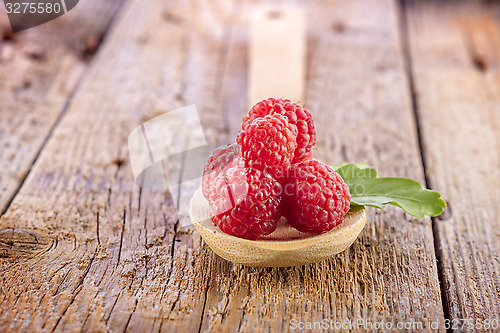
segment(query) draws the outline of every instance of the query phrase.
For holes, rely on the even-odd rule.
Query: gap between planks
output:
[[[403,55],[405,62],[405,67],[408,83],[408,88],[410,93],[412,109],[413,112],[420,154],[424,175],[425,182],[424,187],[432,189],[432,185],[427,174],[428,171],[426,162],[424,141],[422,137],[421,121],[419,115],[417,98],[413,72],[412,62],[410,49],[409,34],[407,24],[407,0],[398,0],[398,6],[399,26],[400,30],[401,42],[403,49]],[[444,320],[450,320],[450,312],[444,288],[444,272],[441,264],[441,251],[438,245],[439,243],[439,234],[437,228],[436,218],[431,218],[432,224],[432,233],[434,241],[434,250],[436,261],[436,267],[438,274],[442,307],[443,307]]]

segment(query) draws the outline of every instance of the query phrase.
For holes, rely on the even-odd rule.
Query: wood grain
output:
[[[407,7],[408,30],[417,106],[421,129],[428,178],[431,186],[442,193],[449,205],[444,215],[434,221],[437,238],[437,248],[447,314],[450,319],[471,319],[478,323],[500,318],[500,215],[500,115],[498,106],[500,101],[500,71],[499,67],[500,41],[498,13],[500,9],[499,5],[462,2],[458,5],[432,2],[410,2]]]
[[[97,50],[109,25],[124,0],[102,1],[89,0],[81,2],[76,9],[51,22],[23,32],[12,34],[6,14],[2,14],[0,18],[0,90],[0,152],[0,215],[4,211],[24,180],[40,150],[49,136],[52,129],[66,109],[73,93],[88,67],[88,63]]]
[[[366,229],[350,249],[334,258],[318,264],[287,268],[254,268],[231,264],[210,252],[192,227],[179,223],[187,216],[176,214],[168,191],[140,189],[135,184],[127,155],[127,135],[136,127],[166,110],[196,103],[210,141],[219,144],[234,138],[247,107],[247,16],[255,2],[174,1],[160,2],[133,0],[125,7],[36,162],[25,183],[0,221],[1,242],[7,246],[0,259],[0,330],[91,331],[163,331],[167,332],[226,331],[291,331],[290,320],[347,322],[362,319],[372,322],[421,322],[424,329],[430,330],[430,321],[444,323],[430,220],[414,220],[394,208],[381,212],[370,211]],[[400,175],[424,181],[399,32],[397,4],[390,0],[374,2],[319,1],[305,5],[308,21],[308,78],[306,86],[306,106],[317,120],[318,140],[314,155],[327,163],[366,162],[376,165],[382,175]],[[180,204],[186,205],[192,193],[186,192],[180,194]]]

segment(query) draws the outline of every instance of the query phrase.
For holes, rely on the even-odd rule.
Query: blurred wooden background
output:
[[[161,112],[154,107],[159,102],[171,109],[195,103],[211,143],[228,143],[237,133],[248,103],[248,12],[261,1],[193,1],[85,0],[65,16],[39,27],[12,35],[3,6],[0,12],[0,283],[0,331],[86,331],[243,332],[292,330],[291,320],[347,322],[362,319],[368,322],[420,323],[425,331],[444,331],[448,320],[467,319],[478,325],[500,319],[499,245],[500,241],[500,6],[493,2],[467,2],[370,0],[293,2],[305,9],[307,20],[307,73],[304,105],[314,116],[319,137],[314,156],[327,163],[364,162],[376,166],[382,175],[411,177],[442,193],[450,207],[437,219],[414,219],[391,207],[382,212],[371,210],[366,228],[350,249],[326,262],[293,268],[250,268],[230,263],[214,255],[203,243],[196,231],[179,223],[168,191],[139,190],[134,181],[128,160],[127,137],[133,129]],[[192,193],[181,193],[181,204],[186,205]],[[470,321],[457,327],[471,332]],[[401,331],[419,331],[418,325]]]

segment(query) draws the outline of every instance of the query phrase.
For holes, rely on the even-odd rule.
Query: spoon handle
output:
[[[305,74],[306,41],[304,11],[295,7],[282,7],[257,7],[251,17],[249,60],[250,81],[249,86],[249,99],[250,107],[260,100],[272,97],[281,97],[289,99],[293,102],[304,103]]]

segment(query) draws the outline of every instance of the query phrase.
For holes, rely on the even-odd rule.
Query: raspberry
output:
[[[236,165],[219,174],[210,187],[210,205],[212,221],[224,232],[228,234],[248,239],[256,239],[263,235],[270,234],[276,229],[277,223],[282,214],[282,201],[281,196],[282,188],[280,184],[268,174],[259,170],[242,166]]]
[[[244,131],[237,137],[237,141],[241,146],[242,157],[247,161],[249,167],[255,168],[267,172],[277,179],[281,179],[290,166],[297,145],[296,141],[297,129],[295,125],[289,123],[288,118],[280,114],[269,114],[255,119],[245,127]]]
[[[225,169],[226,169],[232,165],[234,160],[239,156],[240,151],[240,147],[236,144],[232,143],[234,144],[230,144],[216,148],[213,152],[204,168],[203,172],[202,185],[202,190],[203,194],[208,201],[209,188],[211,181]]]
[[[310,152],[316,141],[316,133],[314,123],[310,113],[299,105],[287,99],[277,98],[268,98],[270,99],[263,100],[252,107],[248,115],[244,117],[242,127],[243,131],[248,124],[253,122],[257,118],[264,117],[265,115],[277,113],[286,116],[291,124],[296,125],[298,130],[297,141],[297,145],[292,162],[293,164],[301,162],[308,159],[308,155]]]
[[[330,167],[314,160],[309,160],[293,166],[289,171],[288,176],[284,184],[285,201],[288,207],[286,215],[289,224],[301,232],[318,233],[329,231],[342,222],[345,215],[349,211],[351,198],[348,187],[340,176]]]

